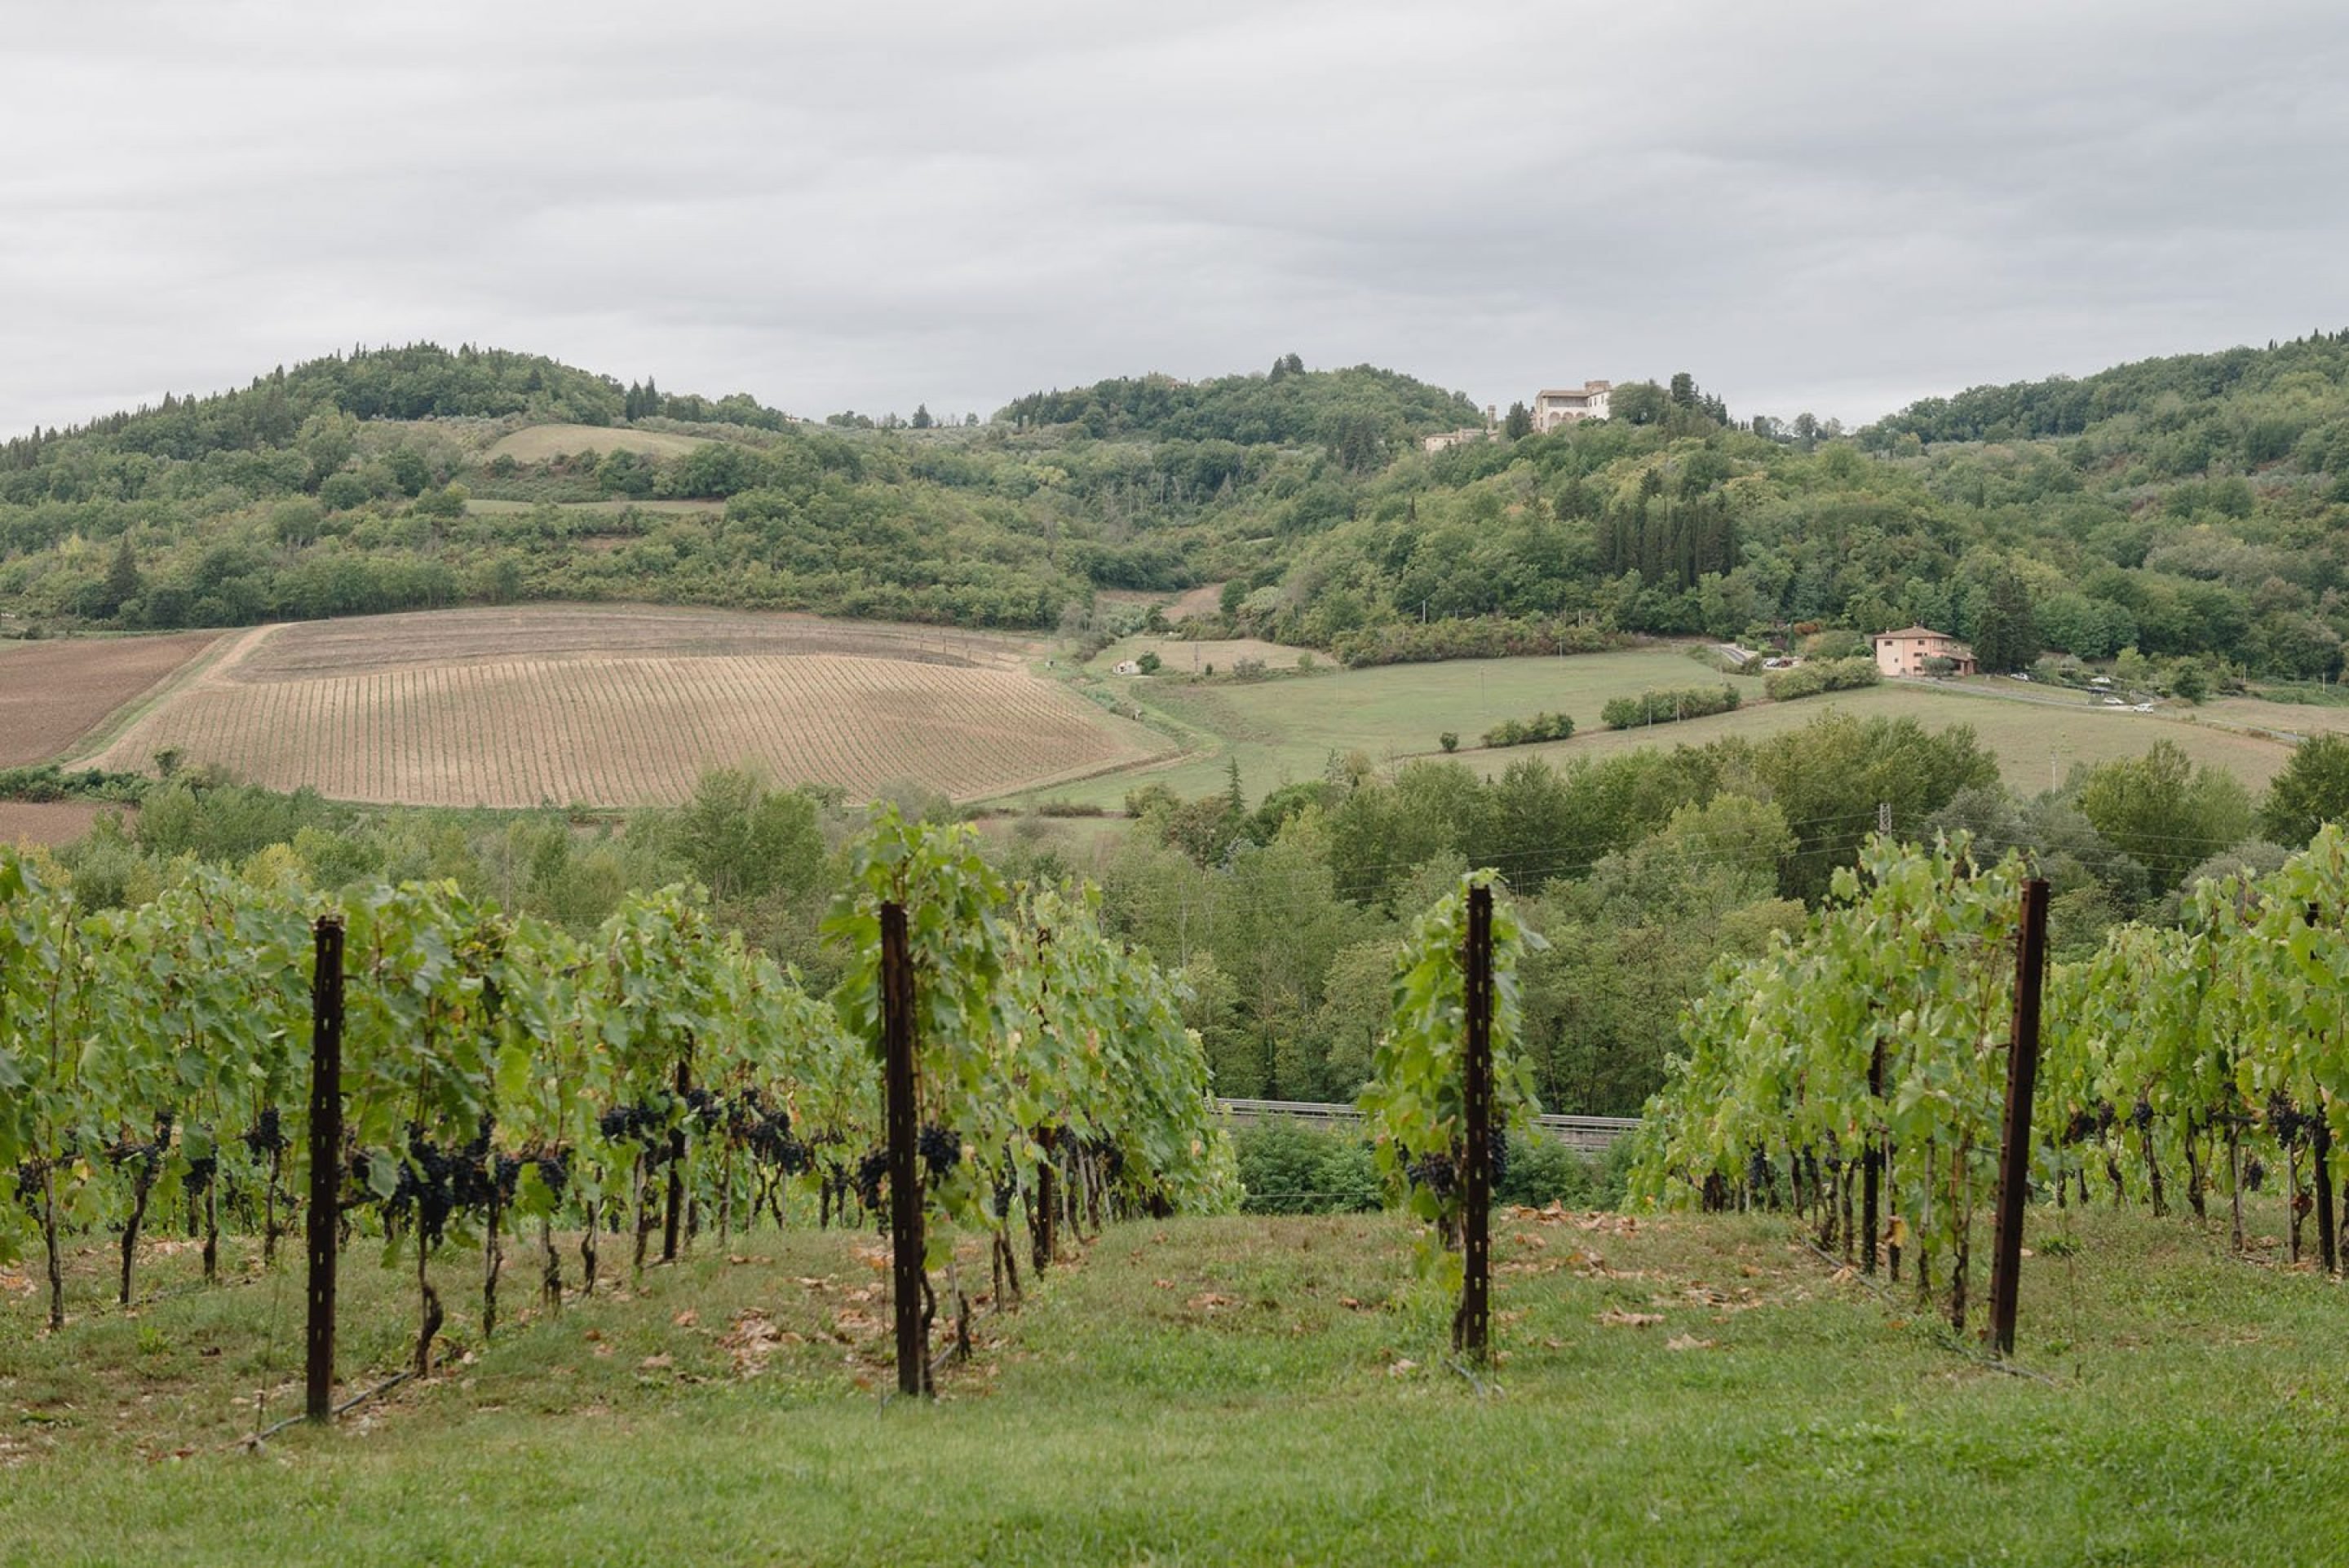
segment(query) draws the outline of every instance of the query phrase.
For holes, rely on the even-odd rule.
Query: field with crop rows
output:
[[[781,781],[836,784],[856,798],[906,779],[967,799],[1146,760],[1162,743],[1025,669],[1026,646],[1009,638],[802,617],[614,607],[536,606],[509,610],[456,611],[269,627],[245,634],[217,665],[140,717],[92,760],[105,768],[140,769],[161,748],[178,748],[190,765],[221,764],[241,778],[283,789],[309,785],[336,799],[440,805],[646,804],[681,799],[705,767],[758,764]]]

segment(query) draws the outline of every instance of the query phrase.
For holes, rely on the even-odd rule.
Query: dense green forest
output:
[[[642,597],[1040,629],[1083,624],[1098,590],[1226,585],[1217,629],[1268,635],[1371,660],[1588,645],[1616,632],[1741,636],[1798,624],[1873,630],[1917,621],[1975,639],[1992,665],[2022,668],[2043,652],[2193,662],[2203,671],[2318,679],[2339,672],[2349,605],[2349,332],[2256,348],[2146,361],[2085,377],[1985,387],[1921,403],[1850,435],[1807,417],[1736,420],[1687,376],[1618,387],[1614,419],[1423,452],[1419,437],[1478,422],[1466,398],[1372,366],[1319,371],[1286,356],[1269,372],[1189,383],[1152,376],[1019,397],[983,425],[799,423],[742,394],[710,401],[495,350],[360,349],[258,377],[249,387],[17,438],[0,449],[0,606],[15,628],[212,624],[527,598]],[[501,434],[543,422],[613,428],[612,440],[523,461],[489,452]],[[705,438],[667,457],[625,450],[627,430]]]

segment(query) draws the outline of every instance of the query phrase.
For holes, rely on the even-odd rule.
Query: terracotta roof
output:
[[[1921,625],[1912,625],[1904,629],[1877,634],[1876,640],[1919,637],[1938,639],[1955,643],[1960,640],[1953,636]]]

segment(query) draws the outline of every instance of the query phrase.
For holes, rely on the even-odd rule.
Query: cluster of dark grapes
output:
[[[189,1160],[182,1179],[184,1191],[191,1202],[200,1199],[211,1186],[218,1173],[217,1155],[208,1155]]]
[[[1746,1184],[1752,1191],[1762,1191],[1767,1190],[1773,1184],[1774,1171],[1771,1163],[1764,1154],[1758,1149],[1750,1154],[1746,1175]]]
[[[961,1142],[949,1130],[939,1124],[933,1123],[921,1128],[917,1140],[917,1150],[927,1167],[930,1178],[935,1181],[944,1178],[961,1160]]]
[[[457,1159],[423,1138],[419,1130],[411,1128],[407,1160],[400,1164],[398,1186],[384,1206],[388,1216],[396,1220],[414,1212],[426,1246],[439,1246],[445,1234],[447,1221],[457,1207]]]
[[[2062,1140],[2068,1145],[2077,1145],[2108,1134],[2117,1120],[2117,1113],[2111,1102],[2100,1100],[2093,1107],[2076,1111],[2066,1123]]]
[[[795,1175],[812,1168],[813,1157],[805,1144],[795,1136],[788,1109],[770,1107],[756,1088],[748,1089],[726,1109],[727,1130],[732,1140],[749,1150],[756,1161],[776,1167],[788,1175]]]
[[[885,1150],[877,1150],[864,1155],[858,1162],[854,1175],[854,1188],[863,1205],[868,1210],[878,1209],[882,1184],[888,1173],[890,1159]]]
[[[598,1119],[599,1132],[607,1142],[637,1141],[652,1144],[657,1140],[655,1135],[667,1132],[667,1108],[650,1105],[615,1107],[605,1110]]]
[[[1423,1187],[1433,1192],[1440,1201],[1449,1197],[1456,1182],[1457,1173],[1454,1162],[1449,1153],[1433,1153],[1416,1161],[1407,1168],[1407,1177],[1413,1184]]]
[[[450,1162],[451,1198],[458,1210],[486,1212],[512,1203],[523,1161],[517,1158],[493,1152],[486,1130],[462,1147]]]
[[[106,1158],[118,1168],[135,1163],[141,1166],[143,1177],[151,1179],[166,1151],[168,1140],[168,1123],[154,1140],[146,1142],[134,1141],[127,1139],[106,1149]]]
[[[2146,1096],[2140,1095],[2130,1112],[2130,1119],[2134,1128],[2141,1133],[2150,1128],[2154,1116],[2154,1110]]]
[[[241,1140],[256,1161],[281,1153],[287,1148],[287,1141],[282,1128],[280,1113],[275,1106],[268,1106],[262,1110],[253,1125],[242,1135]]]
[[[2282,1146],[2288,1149],[2295,1147],[2312,1136],[2316,1123],[2315,1118],[2302,1111],[2292,1099],[2279,1092],[2271,1095],[2266,1109],[2266,1120],[2271,1133]]]
[[[1125,1161],[1125,1154],[1122,1146],[1110,1140],[1096,1140],[1085,1144],[1085,1151],[1097,1162],[1105,1181],[1113,1185],[1122,1176]]]
[[[688,1115],[701,1131],[706,1133],[716,1130],[727,1118],[728,1109],[723,1099],[706,1088],[698,1087],[687,1089],[684,1096]]]
[[[539,1180],[552,1197],[559,1201],[563,1196],[568,1185],[568,1161],[564,1151],[558,1150],[533,1155],[526,1162],[536,1166]]]
[[[2262,1161],[2254,1155],[2248,1161],[2243,1171],[2244,1181],[2250,1190],[2255,1192],[2261,1191],[2266,1174],[2266,1169]]]
[[[16,1169],[16,1200],[18,1204],[29,1209],[37,1205],[41,1199],[43,1169],[41,1162],[35,1161],[19,1163]]]

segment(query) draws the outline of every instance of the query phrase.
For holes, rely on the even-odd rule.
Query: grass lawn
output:
[[[1239,758],[1245,792],[1254,800],[1285,783],[1320,778],[1330,751],[1363,750],[1378,762],[1437,750],[1440,732],[1453,730],[1471,748],[1484,730],[1508,717],[1528,717],[1537,711],[1568,712],[1580,727],[1596,727],[1605,700],[1656,688],[1716,685],[1726,679],[1673,648],[1658,647],[1568,656],[1456,661],[1337,671],[1318,655],[1326,673],[1244,684],[1195,684],[1149,677],[1112,678],[1124,699],[1143,703],[1209,738],[1194,758],[1173,766],[1118,774],[1046,792],[1051,798],[1114,804],[1140,780],[1159,780],[1188,797],[1223,787],[1227,754]],[[1178,670],[1188,645],[1151,643]],[[1122,645],[1103,658],[1130,656]]]
[[[1909,1301],[1831,1270],[1777,1217],[1643,1220],[1519,1212],[1496,1226],[1498,1369],[1479,1387],[1446,1366],[1442,1310],[1408,1289],[1410,1230],[1395,1218],[1224,1219],[1124,1225],[1037,1284],[1019,1313],[981,1316],[976,1362],[948,1370],[935,1408],[885,1400],[884,1277],[866,1238],[762,1232],[551,1316],[536,1312],[480,1345],[466,1296],[478,1261],[458,1257],[441,1274],[460,1359],[324,1434],[295,1429],[252,1454],[235,1443],[264,1387],[274,1417],[297,1398],[300,1290],[274,1280],[168,1296],[131,1317],[92,1310],[49,1339],[29,1295],[0,1297],[0,1556],[10,1562],[855,1563],[2325,1563],[2349,1554],[2348,1297],[2315,1274],[2228,1258],[2221,1226],[2104,1212],[2034,1214],[2034,1240],[2071,1226],[2082,1253],[2026,1264],[2020,1377],[1955,1347]],[[397,1363],[410,1302],[361,1249],[347,1270],[346,1360],[352,1373]],[[148,1265],[155,1284],[182,1284],[194,1261],[183,1249]],[[104,1256],[76,1261],[77,1300],[98,1297]],[[509,1309],[528,1304],[528,1249],[507,1277]]]
[[[1961,724],[1972,726],[1982,744],[1998,757],[2005,782],[2027,795],[2041,792],[2068,775],[2074,765],[2140,756],[2161,739],[2172,740],[2196,763],[2210,763],[2233,773],[2255,790],[2263,788],[2289,758],[2291,747],[2278,740],[2204,725],[2168,712],[2143,715],[2089,705],[2062,706],[1982,695],[1961,686],[1879,686],[1782,704],[1759,703],[1729,714],[1647,728],[1613,732],[1595,729],[1564,743],[1476,754],[1469,758],[1488,773],[1500,771],[1516,756],[1535,751],[1559,760],[1574,755],[1652,745],[1702,744],[1732,733],[1759,738],[1801,727],[1832,706],[1863,716],[1910,717],[1932,729]]]
[[[1968,723],[2000,760],[2005,781],[2027,794],[2045,789],[2077,765],[2137,756],[2163,738],[2261,789],[2286,762],[2291,747],[2254,727],[2313,728],[2332,721],[2349,728],[2349,710],[2246,702],[2211,705],[2207,724],[2170,709],[2148,715],[2107,709],[2075,693],[2057,701],[1959,684],[1885,686],[1775,705],[1765,700],[1759,680],[1720,676],[1671,645],[1568,656],[1438,662],[1322,673],[1243,684],[1103,676],[1114,662],[1148,646],[1181,671],[1192,645],[1161,639],[1135,639],[1110,649],[1081,676],[1161,714],[1192,746],[1185,761],[1122,771],[1015,799],[1055,799],[1116,806],[1137,783],[1160,780],[1187,798],[1222,789],[1228,758],[1238,758],[1244,790],[1252,801],[1288,782],[1320,777],[1330,751],[1362,750],[1381,765],[1408,757],[1439,755],[1438,735],[1449,728],[1462,737],[1461,759],[1490,775],[1527,754],[1557,760],[1642,746],[1701,745],[1733,733],[1757,738],[1804,727],[1832,705],[1860,714],[1912,717],[1931,728]],[[1599,712],[1607,699],[1656,689],[1715,685],[1733,683],[1745,704],[1736,713],[1615,733],[1601,728]],[[1490,750],[1476,747],[1482,732],[1504,719],[1542,712],[1568,712],[1578,727],[1568,742]],[[1270,664],[1293,668],[1294,651],[1275,650]],[[1206,645],[1210,659],[1237,645]]]
[[[508,434],[491,446],[481,456],[485,461],[507,455],[521,463],[534,463],[563,456],[575,456],[591,450],[605,454],[621,449],[663,458],[684,455],[707,443],[707,438],[651,430],[566,424],[548,424],[524,428]]]

